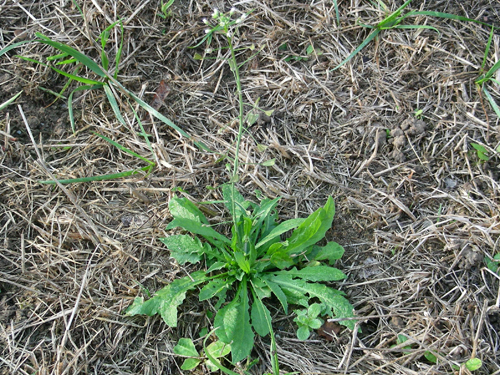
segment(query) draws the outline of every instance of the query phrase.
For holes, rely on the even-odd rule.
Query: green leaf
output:
[[[136,298],[131,306],[126,309],[125,315],[129,316],[140,315],[140,314],[145,315],[152,316],[158,313],[169,327],[177,327],[177,308],[184,301],[187,291],[192,289],[197,285],[203,282],[207,279],[203,271],[192,272],[191,275],[174,281],[159,291],[150,299],[144,302],[143,298]]]
[[[244,197],[237,191],[233,184],[224,184],[222,187],[222,191],[225,205],[229,211],[232,216],[238,218],[242,215],[246,215],[245,210],[250,206],[250,202],[246,201]],[[232,211],[234,206],[234,212]]]
[[[269,327],[271,323],[271,316],[269,311],[263,303],[261,299],[257,296],[253,289],[252,290],[253,298],[253,302],[251,312],[252,325],[255,331],[262,337],[266,336],[270,331]]]
[[[308,326],[302,325],[297,330],[297,338],[302,341],[304,341],[308,339],[310,335],[310,331]]]
[[[232,362],[238,362],[250,355],[254,342],[254,335],[251,328],[248,310],[247,282],[244,277],[239,288],[238,294],[233,301],[218,312],[213,325],[217,328],[216,334],[221,341],[231,344]]]
[[[322,284],[311,283],[298,279],[293,279],[292,277],[285,275],[265,275],[266,278],[272,279],[272,281],[280,286],[285,293],[288,292],[297,299],[300,295],[307,299],[317,297],[327,308],[332,310],[334,315],[338,318],[344,318],[353,317],[353,307],[346,298],[343,297],[341,292]],[[355,323],[351,320],[341,320],[339,323],[351,329],[354,329]]]
[[[343,272],[336,268],[330,267],[331,266],[319,265],[321,266],[310,267],[306,267],[300,270],[295,267],[291,270],[276,272],[273,274],[278,275],[287,275],[293,277],[297,277],[308,281],[312,281],[316,282],[321,281],[336,281],[345,279],[347,276]]]
[[[208,243],[202,243],[198,238],[194,238],[188,235],[173,235],[168,237],[160,238],[160,241],[166,245],[170,251],[170,256],[174,258],[179,264],[183,265],[188,262],[193,264],[199,262],[204,253],[212,251]]]
[[[224,343],[221,341],[215,341],[209,345],[205,348],[205,352],[209,352],[208,353],[215,358],[220,358],[225,356],[231,352],[231,346],[228,344]]]
[[[181,338],[177,344],[174,348],[174,353],[178,355],[183,355],[187,357],[197,357],[199,356],[198,352],[195,347],[193,341],[190,339],[185,338]]]
[[[327,260],[330,264],[334,264],[336,260],[340,259],[343,255],[345,250],[342,246],[335,242],[331,241],[326,244],[325,246],[321,247],[315,245],[310,253],[307,254],[307,258],[311,260],[318,260],[316,261]]]
[[[171,213],[174,218],[181,218],[193,220],[197,221],[204,224],[209,224],[209,223],[205,216],[198,207],[187,198],[181,198],[173,197],[169,202],[169,209]]]
[[[110,84],[105,84],[103,87],[109,102],[116,117],[122,125],[127,126],[126,122],[121,114],[119,107],[113,92],[109,85]]]
[[[268,255],[269,253],[271,255],[270,260],[273,265],[280,269],[284,269],[289,267],[295,264],[295,263],[292,257],[288,253],[286,249],[282,247],[278,247],[278,250],[271,249],[276,245],[282,245],[279,243],[273,245],[270,249],[273,252],[268,251]]]
[[[220,278],[219,279],[215,279],[206,284],[201,290],[199,296],[199,300],[202,301],[212,298],[218,294],[225,289],[229,289],[229,285],[226,279]]]
[[[470,358],[465,364],[466,368],[470,371],[475,371],[482,367],[482,361],[478,358]]]
[[[85,55],[78,51],[64,44],[57,42],[51,40],[40,33],[34,34],[41,39],[37,41],[51,46],[64,52],[78,60],[81,63],[98,75],[103,78],[107,76],[102,69],[91,59]]]
[[[198,357],[199,355],[191,339],[185,338],[180,338],[178,343],[173,349],[174,353],[178,355],[193,357]],[[182,370],[188,371],[194,369],[201,361],[201,359],[193,358],[188,358],[184,360],[184,361],[181,367]]]
[[[314,244],[323,238],[324,238],[326,231],[331,227],[335,211],[335,207],[333,199],[329,197],[325,206],[320,208],[313,213],[301,224],[294,231],[288,241],[288,246],[285,247],[289,255],[298,254],[308,247]]]
[[[274,165],[275,165],[275,163],[276,159],[274,158],[272,159],[270,159],[265,161],[259,164],[262,166],[266,167],[270,167]]]
[[[288,304],[286,295],[283,292],[280,286],[270,280],[266,279],[263,279],[264,283],[270,288],[273,293],[278,299],[282,305],[284,310],[285,314],[288,314]]]
[[[470,143],[472,147],[476,150],[479,159],[480,159],[484,161],[488,161],[489,159],[490,158],[486,155],[488,151],[487,150],[485,147],[479,144],[475,143]]]
[[[216,231],[210,227],[206,226],[197,221],[181,218],[176,218],[171,222],[170,222],[166,228],[167,230],[175,228],[180,227],[192,233],[200,235],[204,237],[209,241],[213,243],[215,239],[227,244],[230,245],[231,241],[226,237]]]
[[[276,227],[263,239],[257,243],[255,247],[257,249],[284,233],[292,229],[296,228],[307,219],[299,218],[297,219],[291,219],[281,223]]]
[[[437,356],[430,351],[426,351],[424,354],[424,357],[430,362],[434,364],[438,363],[437,362]],[[399,337],[401,335],[398,335],[398,339]]]

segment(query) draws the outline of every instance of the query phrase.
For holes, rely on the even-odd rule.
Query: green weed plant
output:
[[[306,218],[292,219],[279,223],[276,207],[280,199],[263,198],[258,204],[244,199],[231,183],[222,186],[223,203],[234,219],[229,238],[213,228],[200,209],[186,198],[172,198],[168,205],[174,220],[165,229],[170,230],[179,228],[192,234],[174,234],[160,239],[168,248],[172,257],[181,265],[204,263],[208,269],[194,272],[167,285],[148,300],[138,296],[126,311],[129,316],[141,314],[151,316],[159,314],[168,326],[176,327],[178,323],[177,308],[183,303],[187,292],[199,288],[199,301],[218,299],[214,306],[216,313],[213,324],[218,341],[230,346],[232,364],[249,357],[254,346],[255,334],[265,337],[269,334],[275,346],[271,314],[266,305],[273,301],[272,297],[281,304],[284,312],[288,313],[290,305],[303,307],[297,310],[298,338],[304,340],[309,337],[310,329],[318,329],[323,322],[321,316],[348,318],[353,316],[353,308],[343,293],[323,283],[344,280],[346,275],[332,265],[344,254],[344,249],[334,241],[322,246],[317,245],[331,226],[335,210],[333,199],[329,197],[326,204]],[[341,323],[354,330],[354,321],[341,319]],[[285,240],[281,236],[291,231],[291,235]],[[215,366],[223,367],[216,361]],[[277,362],[272,366],[277,370]]]

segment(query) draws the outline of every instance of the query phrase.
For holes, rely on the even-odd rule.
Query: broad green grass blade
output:
[[[49,67],[60,74],[69,78],[77,81],[82,83],[94,85],[95,84],[99,84],[100,82],[71,74],[63,71],[52,66],[50,66],[40,61],[30,58],[22,56],[16,55],[16,57],[20,58],[20,59],[38,64],[42,65],[43,66]]]
[[[496,103],[494,99],[486,88],[487,87],[483,86],[483,90],[491,106],[495,112],[498,118],[500,119],[500,109]]]
[[[72,56],[80,62],[99,76],[105,79],[106,75],[105,72],[91,59],[87,56],[67,45],[57,42],[52,41],[42,34],[40,33],[36,33],[37,37],[42,38],[37,41],[43,43],[53,47]]]
[[[0,111],[7,107],[7,106],[13,102],[22,94],[23,90],[22,90],[19,92],[11,98],[4,102],[5,103],[0,104]]]
[[[395,25],[395,23],[400,23],[403,18],[397,21],[397,17],[399,17],[403,9],[407,7],[411,0],[407,0],[405,3],[390,15],[382,21],[381,21],[377,27],[377,28],[381,29]]]
[[[129,149],[123,146],[109,138],[103,135],[97,133],[93,133],[124,152],[136,157],[146,162],[151,166],[155,166],[155,163],[149,160]]]
[[[488,72],[486,74],[483,80],[483,82],[490,80],[495,73],[500,69],[500,60],[494,64],[492,68],[490,68]]]
[[[59,183],[64,184],[87,182],[99,181],[110,180],[119,178],[126,177],[136,174],[140,174],[141,171],[150,172],[150,170],[153,166],[149,164],[148,166],[137,169],[113,174],[109,174],[89,177],[70,179],[62,180],[58,180]],[[56,184],[56,182],[52,180],[48,180],[44,181],[38,181],[42,184]]]
[[[360,51],[379,34],[381,30],[379,29],[374,29],[370,34],[350,55],[338,65],[330,71],[334,71],[336,70],[345,64],[349,61]]]
[[[109,101],[115,115],[119,121],[122,125],[127,126],[127,125],[124,119],[121,114],[119,107],[113,92],[109,86],[110,85],[106,84],[103,86],[107,97]]]

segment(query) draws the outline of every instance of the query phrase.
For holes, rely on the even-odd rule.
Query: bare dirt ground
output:
[[[280,0],[246,1],[235,3],[176,0],[167,19],[158,17],[159,0],[79,1],[84,19],[70,1],[0,1],[0,49],[16,41],[33,39],[38,31],[99,61],[98,34],[117,19],[124,21],[124,50],[117,81],[150,103],[162,79],[171,89],[160,112],[218,153],[234,156],[237,110],[236,88],[222,39],[214,38],[211,54],[196,45],[204,35],[203,17],[209,17],[214,7],[227,11],[234,4],[240,12],[254,10],[234,37],[237,47],[254,45],[262,50],[240,68],[245,101],[274,111],[271,117],[261,116],[243,137],[239,189],[248,198],[259,188],[267,197],[283,197],[279,206],[281,218],[305,217],[333,196],[338,208],[328,239],[342,244],[347,252],[337,265],[349,278],[336,287],[346,292],[359,318],[360,333],[342,329],[329,341],[315,332],[307,342],[297,340],[292,315],[284,315],[277,302],[273,313],[281,369],[306,374],[466,374],[469,370],[452,368],[474,357],[484,361],[477,374],[500,374],[499,346],[500,310],[499,276],[487,269],[485,260],[499,252],[499,159],[496,150],[500,143],[499,120],[476,86],[490,29],[478,24],[427,17],[409,17],[405,23],[434,25],[438,30],[386,30],[342,68],[332,71],[370,32],[358,23],[376,25],[385,16],[367,0],[339,1],[340,25],[336,24],[333,4],[330,0],[285,2]],[[66,190],[38,183],[51,178],[38,161],[37,149],[48,170],[59,179],[114,173],[143,166],[142,162],[124,153],[92,133],[102,134],[146,157],[150,157],[131,109],[124,100],[121,107],[129,129],[118,123],[102,90],[82,91],[75,95],[76,134],[71,131],[66,99],[57,100],[48,90],[59,92],[68,80],[49,68],[16,58],[16,54],[43,61],[57,51],[39,43],[28,43],[0,57],[0,104],[22,89],[20,98],[0,114],[0,374],[179,374],[182,361],[171,351],[180,337],[198,338],[200,328],[211,325],[206,313],[209,306],[191,295],[180,310],[180,326],[172,330],[159,318],[125,317],[122,312],[142,291],[141,284],[152,292],[192,270],[178,266],[158,239],[171,218],[166,204],[174,193],[199,201],[221,199],[217,187],[229,180],[229,174],[218,155],[201,151],[162,122],[146,117],[158,167],[151,173],[117,180],[66,185]],[[447,12],[500,25],[500,4],[496,1],[414,1],[407,9]],[[261,359],[250,371],[258,375],[270,370],[269,341],[258,341],[251,357]],[[486,66],[491,67],[500,57],[500,35],[496,32]],[[115,54],[120,33],[118,27],[111,32],[108,53]],[[489,160],[481,161],[471,142],[487,147]],[[31,141],[17,105],[21,107],[37,145]],[[267,168],[255,164],[276,157],[276,165]],[[398,344],[398,334],[409,338],[410,349]],[[252,52],[244,49],[238,56],[240,63],[250,58]],[[437,365],[423,355],[430,350],[438,356]],[[491,83],[490,92],[499,101],[498,87]],[[264,153],[256,149],[258,143],[268,146]],[[388,7],[395,10],[403,1],[396,1]],[[318,52],[306,54],[311,44]],[[84,69],[79,74],[96,77]]]

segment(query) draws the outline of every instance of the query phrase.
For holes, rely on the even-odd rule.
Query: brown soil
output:
[[[253,11],[235,35],[235,46],[263,48],[259,53],[245,49],[238,54],[245,102],[275,111],[271,116],[261,116],[242,138],[238,189],[248,198],[259,188],[267,197],[283,197],[279,206],[282,219],[307,216],[333,195],[338,212],[328,238],[343,245],[347,252],[337,265],[349,278],[335,287],[345,292],[354,306],[362,332],[332,331],[333,339],[315,332],[305,343],[296,339],[293,314],[286,316],[275,303],[273,313],[281,369],[285,372],[324,374],[421,374],[468,373],[452,369],[473,357],[484,361],[477,374],[499,374],[500,317],[499,276],[487,268],[485,260],[499,252],[500,214],[498,147],[500,143],[499,119],[474,82],[479,74],[490,29],[483,25],[434,17],[408,17],[403,23],[429,25],[440,30],[408,29],[385,30],[341,69],[331,70],[367,38],[370,30],[358,24],[376,25],[385,16],[368,1],[339,1],[340,25],[336,25],[332,1],[316,2],[266,0],[238,5],[238,11]],[[61,179],[100,175],[144,167],[143,163],[94,135],[99,132],[148,159],[152,157],[125,96],[119,105],[128,127],[118,122],[102,89],[74,93],[75,134],[70,127],[67,99],[54,100],[68,80],[48,67],[20,59],[18,55],[44,62],[57,51],[40,43],[27,43],[0,56],[0,104],[23,89],[23,94],[0,115],[0,374],[179,374],[182,360],[172,353],[179,337],[199,338],[200,329],[212,323],[205,312],[212,307],[190,294],[179,312],[180,326],[171,329],[159,318],[125,317],[123,311],[146,288],[152,292],[196,269],[180,267],[159,240],[171,218],[167,206],[170,197],[179,193],[195,201],[220,200],[220,191],[205,188],[220,186],[231,178],[219,154],[234,156],[238,110],[235,81],[227,63],[223,37],[214,37],[209,55],[203,46],[191,49],[204,35],[203,17],[210,17],[214,5],[228,12],[231,3],[176,0],[167,19],[158,16],[160,1],[81,1],[84,19],[71,1],[1,2],[0,7],[0,49],[15,42],[36,39],[35,31],[67,44],[100,63],[99,33],[118,18],[124,21],[124,48],[117,81],[150,104],[162,79],[171,90],[159,111],[218,154],[201,151],[165,124],[140,112],[158,164],[153,173],[115,180],[65,185],[65,189],[38,183],[54,176]],[[500,5],[496,0],[431,2],[414,0],[407,9],[453,13],[500,26]],[[271,372],[268,338],[257,341],[251,357],[261,359],[250,373]],[[500,57],[500,35],[496,29],[486,67],[492,67]],[[113,62],[120,36],[119,26],[111,32],[107,51]],[[487,148],[489,161],[480,160],[471,142]],[[489,92],[500,103],[499,85],[488,83]],[[439,355],[437,365],[424,357],[429,351]],[[276,165],[266,168],[257,164],[275,157]],[[97,75],[82,68],[79,74],[95,80]],[[74,81],[63,94],[66,98],[78,86]],[[307,46],[313,45],[318,52],[308,55]],[[398,346],[398,335],[410,338]],[[257,149],[257,143],[268,146],[263,153]],[[395,9],[403,2],[398,0],[389,7]],[[201,366],[195,373],[209,372]]]

